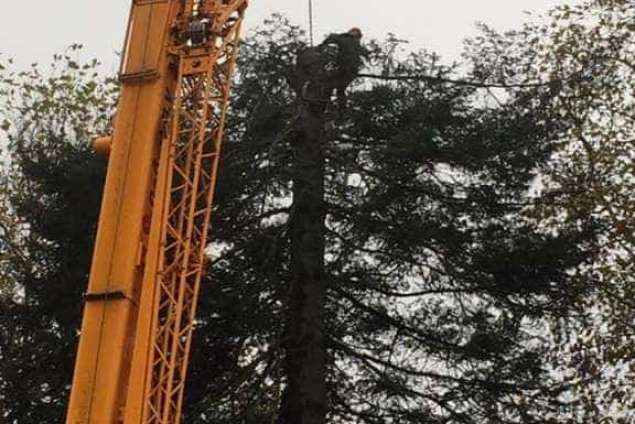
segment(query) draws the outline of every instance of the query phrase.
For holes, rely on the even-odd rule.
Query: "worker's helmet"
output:
[[[352,27],[348,32],[349,34],[355,38],[361,39],[363,35],[361,30],[358,28],[356,27]]]

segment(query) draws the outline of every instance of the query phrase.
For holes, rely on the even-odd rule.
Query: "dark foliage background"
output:
[[[112,80],[99,78],[95,71],[97,62],[80,64],[74,60],[81,46],[75,45],[62,55],[56,55],[46,73],[38,67],[19,73],[9,71],[6,64],[0,63],[0,77],[1,117],[4,142],[8,148],[8,159],[2,170],[2,187],[0,201],[4,207],[3,224],[0,230],[0,421],[10,423],[63,422],[71,377],[83,302],[82,295],[86,286],[106,164],[104,160],[96,157],[89,147],[89,135],[94,131],[105,131],[117,87]]]

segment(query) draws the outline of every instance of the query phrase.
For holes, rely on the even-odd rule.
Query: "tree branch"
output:
[[[358,77],[362,78],[382,80],[393,81],[422,81],[441,84],[449,84],[479,88],[534,88],[550,86],[554,81],[547,82],[525,83],[514,84],[492,83],[488,83],[476,81],[459,80],[446,78],[423,75],[387,75],[365,74],[359,74]]]

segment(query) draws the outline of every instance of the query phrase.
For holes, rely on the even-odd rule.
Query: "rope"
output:
[[[314,46],[313,23],[313,0],[308,0],[308,4],[309,22],[309,28],[310,44],[312,48]]]
[[[361,73],[357,75],[360,78],[364,78],[380,80],[401,81],[422,81],[432,83],[443,83],[479,88],[535,88],[548,86],[554,82],[543,82],[539,81],[535,82],[520,83],[514,84],[494,83],[490,83],[478,81],[461,80],[425,75],[385,75],[365,74]]]

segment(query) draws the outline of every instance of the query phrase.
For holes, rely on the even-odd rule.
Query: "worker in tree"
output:
[[[329,56],[328,64],[326,69],[329,79],[333,80],[333,84],[336,91],[340,108],[343,109],[346,102],[346,89],[358,75],[363,63],[363,58],[368,57],[368,51],[361,45],[362,31],[358,28],[353,28],[345,33],[329,35],[320,46],[319,49],[325,54]]]

